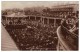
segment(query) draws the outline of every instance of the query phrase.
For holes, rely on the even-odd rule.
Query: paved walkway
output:
[[[6,30],[3,26],[2,24],[1,26],[1,50],[4,51],[11,51],[15,50],[13,51],[17,50],[18,50],[18,49],[12,38],[11,38]]]

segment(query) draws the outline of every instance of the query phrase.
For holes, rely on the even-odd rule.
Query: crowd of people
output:
[[[34,20],[23,18],[18,19],[20,18],[12,19],[7,20],[10,22],[7,24],[5,23],[7,22],[4,23],[5,20],[6,22],[6,17],[1,16],[4,17],[2,19],[4,20],[2,22],[8,32],[12,38],[13,39],[20,50],[56,50],[57,42],[58,42],[58,38],[56,32],[57,27],[61,25],[68,29],[69,30],[73,33],[77,34],[78,37],[78,29],[79,31],[78,27],[79,29],[78,24],[78,14],[76,17],[74,14],[72,15],[73,14],[69,15],[71,14],[67,15],[68,14],[60,16],[58,13],[58,16],[53,16],[56,14],[53,15],[52,13],[53,17],[58,18],[62,18],[62,20],[56,20],[56,22],[57,26],[56,24],[54,28],[54,24],[52,21],[52,24],[43,24],[43,22],[41,22],[38,20]],[[71,41],[69,38],[69,36],[72,37],[69,35],[70,36],[66,35],[70,41]],[[78,40],[77,41],[78,43]]]
[[[57,36],[55,30],[57,30],[52,28],[54,27],[44,25],[44,26],[40,23],[37,22],[39,21],[35,21],[27,20],[27,23],[25,24],[25,28],[24,25],[17,26],[13,25],[12,26],[11,28],[9,25],[6,26],[6,28],[10,35],[13,39],[20,50],[56,50],[57,42],[58,41]],[[19,27],[21,26],[24,27],[24,28]],[[12,28],[13,26],[16,28]],[[34,22],[34,23],[33,24],[33,22]]]

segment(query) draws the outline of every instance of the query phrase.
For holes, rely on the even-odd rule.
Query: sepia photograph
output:
[[[1,51],[78,51],[79,49],[79,1],[2,1],[1,4],[2,5],[1,12]]]

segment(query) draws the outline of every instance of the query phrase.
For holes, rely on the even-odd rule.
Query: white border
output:
[[[80,1],[78,0],[1,0],[4,1]]]
[[[80,0],[0,0],[0,16],[1,16],[1,1],[79,1],[79,7],[80,7]],[[1,51],[1,17],[0,17],[0,51]],[[80,51],[80,44],[79,44],[79,51],[76,51],[76,52],[79,52]],[[80,27],[80,21],[79,21],[79,27]],[[79,42],[80,42],[80,38],[79,38]],[[6,51],[6,52],[9,52],[9,51]],[[50,51],[47,51],[47,52],[50,52]],[[64,51],[61,51],[61,52],[64,52]],[[18,50],[17,52],[19,52]],[[30,52],[32,52],[31,50]],[[42,52],[41,50],[40,52]],[[71,52],[73,52],[72,50]],[[80,12],[79,15],[80,15]],[[37,51],[34,51],[37,52]],[[80,9],[79,10],[80,11]],[[80,35],[79,36],[80,37]],[[80,17],[80,16],[79,16]],[[80,19],[79,19],[80,20]],[[80,31],[79,31],[80,32]],[[80,33],[79,33],[80,34]],[[70,51],[69,51],[70,52]]]

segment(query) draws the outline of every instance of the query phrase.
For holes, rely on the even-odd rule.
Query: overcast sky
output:
[[[42,6],[49,7],[57,5],[68,4],[78,4],[78,2],[76,1],[67,1],[63,2],[59,1],[2,1],[2,10],[6,9],[15,8],[19,8],[23,9],[25,7],[31,7]]]

